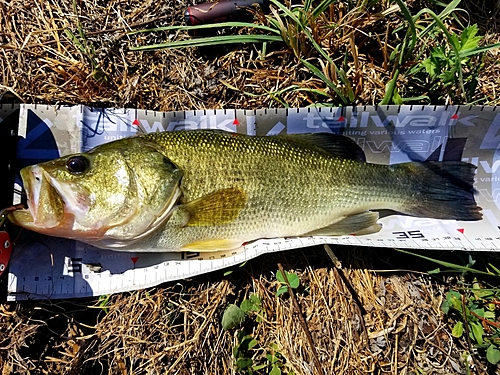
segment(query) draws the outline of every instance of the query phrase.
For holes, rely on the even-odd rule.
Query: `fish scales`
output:
[[[248,201],[237,219],[225,225],[207,227],[171,228],[167,226],[161,236],[151,241],[150,246],[177,247],[182,244],[195,242],[198,238],[237,238],[242,242],[248,239],[282,237],[302,235],[327,226],[348,215],[370,209],[387,208],[398,209],[403,205],[409,188],[405,185],[394,186],[391,169],[385,166],[369,165],[349,159],[339,159],[322,150],[289,142],[287,138],[273,137],[251,137],[209,132],[182,132],[182,134],[170,133],[153,133],[146,137],[161,146],[166,156],[185,172],[181,186],[183,201],[188,202],[224,188],[239,186],[246,192]]]

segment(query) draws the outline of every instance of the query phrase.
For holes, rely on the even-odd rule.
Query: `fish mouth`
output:
[[[36,165],[22,169],[20,173],[27,196],[27,209],[22,209],[14,211],[9,214],[9,219],[15,224],[32,230],[41,231],[45,229],[51,229],[61,225],[65,218],[64,203],[60,195],[50,182],[50,178],[41,167]]]

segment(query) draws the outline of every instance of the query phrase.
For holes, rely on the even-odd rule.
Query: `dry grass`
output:
[[[464,372],[462,354],[470,349],[465,341],[452,339],[449,325],[439,308],[448,285],[419,272],[395,271],[414,259],[400,259],[388,249],[355,249],[346,247],[333,249],[343,260],[343,268],[336,268],[322,249],[308,249],[261,257],[225,276],[219,272],[147,290],[110,296],[107,300],[96,299],[0,305],[0,366],[2,374],[218,374],[235,373],[232,351],[237,344],[235,329],[226,333],[221,327],[221,316],[228,303],[240,302],[252,292],[262,299],[264,319],[260,324],[250,317],[241,328],[259,342],[249,353],[257,364],[266,364],[265,354],[273,352],[275,343],[283,358],[283,373],[316,374],[315,352],[325,374],[448,374]],[[188,38],[186,34],[173,32],[130,36],[127,31],[181,23],[186,1],[76,1],[76,11],[70,1],[0,0],[0,96],[3,102],[87,104],[152,109],[161,111],[212,108],[258,108],[277,105],[304,106],[323,99],[305,92],[289,91],[274,99],[270,94],[294,85],[329,92],[323,83],[308,72],[291,51],[280,45],[269,46],[266,55],[262,57],[260,47],[251,45],[149,52],[130,52],[129,46],[157,43],[173,38]],[[356,104],[376,104],[382,99],[386,84],[393,75],[388,56],[401,40],[403,33],[391,33],[403,19],[390,2],[381,1],[368,12],[348,11],[348,1],[337,3],[326,12],[323,20],[337,25],[324,32],[322,45],[338,65],[344,66],[354,91]],[[499,103],[496,91],[500,81],[498,51],[486,53],[475,98],[484,98],[489,103]],[[463,5],[480,24],[489,42],[498,41],[499,10],[485,0]],[[289,295],[275,296],[278,285],[275,275],[279,263],[299,274],[302,287],[295,293],[300,307],[294,307]],[[482,374],[496,369],[486,367],[484,360],[475,364],[473,373]],[[423,1],[407,1],[413,11],[429,4]],[[305,316],[306,328],[299,323],[298,314]],[[426,270],[426,266],[415,265],[415,269]],[[307,336],[311,332],[314,351]],[[381,272],[380,267],[388,268],[391,272]],[[74,40],[65,30],[77,36]]]
[[[325,98],[293,90],[279,96],[278,101],[267,94],[285,89],[292,85],[299,85],[304,88],[319,89],[331,94],[325,85],[300,64],[292,51],[279,44],[269,45],[266,54],[262,55],[261,45],[228,46],[149,52],[131,52],[129,46],[160,43],[167,40],[188,38],[187,33],[178,31],[132,35],[127,35],[128,31],[167,25],[181,25],[186,2],[133,1],[132,3],[119,1],[102,2],[77,1],[75,10],[71,1],[60,2],[53,0],[29,2],[20,0],[4,1],[0,3],[0,95],[5,94],[4,101],[17,101],[37,103],[85,104],[152,109],[161,111],[212,108],[258,108],[286,104],[290,106],[304,106]],[[313,28],[324,49],[340,68],[345,69],[355,95],[354,104],[376,104],[382,99],[386,85],[393,73],[389,60],[390,54],[401,40],[405,32],[392,33],[403,22],[397,7],[384,0],[379,2],[368,12],[342,2],[328,9]],[[497,102],[491,78],[499,79],[497,57],[494,53],[488,53],[486,66],[479,78],[480,84],[476,97],[488,97],[490,102]],[[484,14],[479,20],[484,25],[490,42],[499,40],[495,33],[498,13],[487,12],[475,13],[471,15]],[[411,2],[408,6],[415,12],[424,5],[419,2]],[[331,67],[325,66],[324,71],[333,79]],[[301,56],[316,61],[314,54]],[[301,50],[310,51],[310,45]],[[263,21],[263,14],[256,17]]]
[[[98,306],[98,300],[7,305],[2,306],[0,329],[2,337],[0,357],[4,367],[16,373],[91,374],[160,374],[221,374],[234,373],[232,350],[237,345],[235,330],[225,331],[221,329],[221,316],[228,303],[239,303],[251,293],[256,293],[262,301],[262,323],[250,317],[241,328],[257,340],[258,344],[249,354],[255,362],[265,364],[264,355],[273,351],[272,344],[276,345],[284,360],[283,372],[299,374],[319,374],[312,358],[316,351],[324,374],[412,374],[418,368],[425,373],[449,374],[460,368],[462,347],[452,339],[440,309],[440,305],[445,287],[426,276],[410,272],[382,274],[373,270],[373,262],[383,265],[377,258],[387,251],[343,247],[335,249],[336,255],[343,259],[343,267],[336,267],[321,247],[260,258],[252,261],[225,277],[217,273],[145,291],[109,296],[104,308]],[[294,270],[300,276],[301,286],[295,294],[314,344],[313,350],[288,294],[276,296],[279,284],[273,275],[280,261],[286,270]]]

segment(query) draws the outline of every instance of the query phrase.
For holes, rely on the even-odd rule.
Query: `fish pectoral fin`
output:
[[[193,242],[184,246],[181,250],[190,251],[196,251],[200,252],[207,251],[225,251],[234,250],[242,246],[241,240],[221,239],[210,239],[208,240],[202,240]]]
[[[195,227],[206,226],[216,226],[230,223],[236,219],[247,202],[247,197],[243,189],[237,187],[233,187],[219,190],[182,205],[178,209],[188,214],[188,219],[185,226]]]
[[[375,233],[381,230],[381,225],[377,223],[379,216],[378,212],[367,211],[361,213],[350,215],[326,227],[305,234],[304,236],[335,236],[352,234],[361,235]]]

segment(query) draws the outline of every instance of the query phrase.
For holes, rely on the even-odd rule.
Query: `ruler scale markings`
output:
[[[464,152],[464,159],[478,158],[493,167],[490,156],[483,157],[477,150],[489,125],[496,115],[496,107],[484,107],[398,106],[381,107],[366,106],[343,108],[306,108],[267,110],[227,110],[172,112],[166,113],[135,110],[104,110],[108,118],[115,118],[119,124],[126,117],[129,124],[136,120],[150,121],[159,121],[165,130],[170,123],[178,122],[179,127],[190,128],[204,120],[207,127],[232,126],[237,132],[261,134],[279,122],[286,127],[282,132],[338,132],[343,128],[357,131],[377,129],[387,118],[396,118],[401,129],[419,129],[419,122],[403,121],[404,116],[419,116],[418,121],[435,118],[435,125],[447,130],[446,134],[454,134],[454,138],[467,138],[468,154]],[[379,237],[344,236],[337,238],[282,239],[259,242],[245,246],[245,251],[234,254],[218,254],[222,263],[217,263],[194,260],[183,260],[181,264],[173,263],[156,268],[147,267],[151,271],[144,283],[150,284],[159,283],[166,279],[173,280],[186,274],[193,275],[219,267],[237,264],[243,260],[251,259],[263,253],[280,251],[325,243],[352,245],[436,249],[500,250],[500,239],[482,232],[474,237],[474,227],[466,223],[464,227],[466,235],[446,226],[428,234],[422,230],[427,238],[409,238],[398,240],[388,237],[390,232],[399,230],[382,230]],[[130,290],[130,286],[140,287],[137,271],[96,277],[95,273],[88,270],[83,273],[69,274],[61,279],[57,277],[58,267],[64,268],[56,260],[51,280],[40,278],[35,281],[28,270],[13,264],[9,276],[9,298],[14,300],[24,298],[16,295],[16,291],[23,290],[41,296],[40,291],[49,293],[82,295],[99,294],[108,289]],[[53,124],[50,131],[59,126],[58,118],[48,110],[54,107],[20,105],[20,131],[26,131],[26,126],[21,122],[27,120],[27,111],[33,111]],[[384,162],[381,154],[371,153],[363,139],[364,149],[370,162]],[[67,256],[71,258],[81,257],[85,260],[95,251],[82,245],[82,252]],[[494,202],[490,203],[481,201],[481,206],[494,212],[493,216],[500,216]],[[72,113],[89,113],[88,107],[76,106]],[[23,281],[14,276],[24,274],[31,276]],[[4,117],[4,106],[0,106],[0,117]],[[381,137],[375,138],[375,143],[380,144]],[[443,148],[446,158],[452,156]],[[500,195],[489,193],[495,200]],[[208,259],[209,255],[203,254],[201,258]],[[412,231],[403,226],[402,231]],[[234,120],[238,120],[239,125],[235,126]],[[60,109],[58,113],[64,113],[65,109]],[[459,114],[454,118],[449,118],[453,114]],[[448,131],[452,125],[454,132]],[[195,267],[193,261],[200,262]],[[124,260],[117,258],[117,263]],[[74,116],[75,123],[78,116]]]

